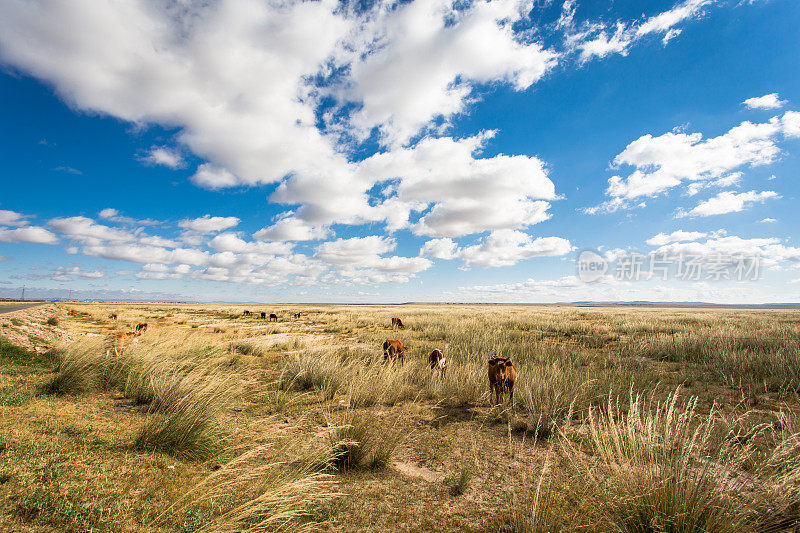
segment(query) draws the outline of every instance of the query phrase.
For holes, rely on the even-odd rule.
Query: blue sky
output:
[[[233,0],[205,3],[12,0],[0,4],[0,154],[4,163],[0,215],[0,296],[18,296],[23,284],[31,296],[148,300],[329,302],[502,301],[516,302],[617,301],[800,302],[800,245],[795,240],[800,146],[800,7],[795,0],[508,0],[457,2],[435,0],[353,6],[332,1],[291,3]],[[589,248],[607,265],[604,275],[587,284],[575,261]],[[744,261],[757,266],[757,274],[741,280],[734,271]],[[697,276],[680,276],[688,258],[703,265]],[[670,264],[669,275],[653,274],[654,259]],[[624,273],[638,263],[635,280]]]

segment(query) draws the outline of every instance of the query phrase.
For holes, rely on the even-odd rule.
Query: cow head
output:
[[[494,378],[496,382],[503,386],[505,386],[507,379],[507,374],[506,369],[513,366],[511,359],[507,358],[503,358],[496,356],[491,359],[488,362],[490,368],[494,368]]]

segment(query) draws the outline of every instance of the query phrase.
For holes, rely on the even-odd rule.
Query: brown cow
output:
[[[135,331],[140,334],[145,333],[149,326],[148,323],[140,323],[135,326]]]
[[[404,357],[406,349],[401,340],[387,340],[383,343],[384,361],[390,360],[399,360],[401,364],[404,362]]]
[[[404,329],[405,327],[401,319],[399,318],[394,317],[391,319],[392,325],[392,329],[399,327],[400,329]]]
[[[267,312],[260,312],[260,317],[261,319],[265,319],[267,318],[266,313]]]
[[[113,344],[113,348],[116,355],[119,356],[130,344],[138,342],[138,337],[142,334],[139,332],[116,332],[114,335]]]
[[[274,321],[273,320],[277,322],[278,321],[278,317],[277,314],[273,313],[272,312],[269,316],[269,320],[272,321]]]
[[[252,316],[252,315],[251,311],[247,310],[246,310],[242,312],[242,317],[248,317]]]
[[[492,391],[496,396],[497,404],[502,404],[502,400],[503,394],[507,391],[509,394],[510,403],[513,409],[514,405],[513,393],[515,381],[517,377],[517,372],[510,358],[504,358],[495,356],[488,360],[488,375],[490,387],[490,403]]]
[[[447,365],[447,361],[442,351],[438,349],[434,349],[429,356],[429,365],[432,370],[438,370],[443,378],[446,371]]]
[[[117,320],[118,316],[117,314],[113,313],[108,315],[108,318],[115,320]]]

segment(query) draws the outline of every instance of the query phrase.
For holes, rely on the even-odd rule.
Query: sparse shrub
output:
[[[341,471],[360,469],[380,470],[388,466],[401,439],[401,434],[393,428],[386,428],[379,425],[374,414],[370,412],[359,413],[353,410],[348,410],[336,420],[335,425],[329,436],[331,444],[332,466]]]
[[[457,496],[464,494],[469,487],[475,475],[475,465],[473,461],[463,460],[461,463],[458,473],[445,479],[445,483],[449,486],[450,495]]]
[[[213,412],[219,406],[213,405],[217,398],[198,395],[184,396],[176,404],[160,412],[151,413],[139,431],[134,442],[134,449],[163,452],[186,460],[206,460],[216,455],[222,448],[222,435],[213,418]]]
[[[57,317],[53,316],[47,319],[46,323],[51,326],[58,326],[59,324],[59,320]]]
[[[603,412],[594,409],[588,421],[593,455],[588,456],[573,447],[567,439],[565,449],[586,489],[580,492],[583,508],[591,515],[599,529],[622,531],[688,531],[729,532],[763,530],[759,522],[771,520],[765,510],[782,517],[798,492],[796,488],[788,496],[775,491],[773,483],[766,482],[766,475],[777,457],[785,459],[798,450],[797,442],[776,447],[770,458],[745,473],[746,465],[752,464],[756,450],[751,444],[744,444],[733,435],[718,442],[713,438],[716,419],[714,413],[702,418],[696,411],[696,398],[680,404],[677,390],[665,403],[649,402],[638,396],[631,398],[626,415],[610,400]],[[794,471],[783,486],[785,490],[800,479],[800,473]]]
[[[104,343],[97,339],[89,339],[79,343],[73,343],[59,355],[58,364],[55,376],[41,387],[42,392],[52,394],[77,394],[104,389],[111,379],[111,373],[114,366],[112,357],[106,352]]]
[[[330,476],[312,470],[303,457],[299,463],[279,460],[274,457],[279,454],[272,445],[253,446],[244,452],[237,452],[233,458],[202,480],[171,509],[157,518],[157,522],[167,525],[172,516],[180,516],[183,523],[194,528],[186,531],[219,532],[249,531],[260,532],[307,531],[311,529],[309,522],[314,508],[328,502],[335,496]],[[319,462],[317,457],[313,462]]]

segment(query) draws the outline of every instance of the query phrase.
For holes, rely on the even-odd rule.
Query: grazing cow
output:
[[[517,377],[517,372],[510,358],[504,358],[495,356],[488,360],[488,375],[490,387],[490,403],[492,391],[496,396],[496,404],[502,404],[502,399],[505,392],[509,392],[509,398],[512,409],[514,406],[514,397],[513,399],[514,384]]]
[[[277,314],[273,313],[272,312],[269,316],[269,320],[272,321],[278,321],[278,317]]]
[[[401,319],[399,318],[394,317],[391,319],[392,325],[392,329],[399,327],[400,329],[404,329],[405,327]]]
[[[447,361],[442,351],[438,349],[434,349],[429,356],[429,360],[428,358],[430,369],[439,371],[442,377],[444,377],[446,370],[447,365]]]
[[[301,317],[301,312],[296,312],[298,313],[294,313],[294,315],[293,315],[295,319],[297,319]]]
[[[118,316],[117,314],[113,313],[108,315],[108,318],[115,320],[117,320]]]
[[[401,340],[387,340],[383,343],[384,361],[390,360],[399,360],[401,364],[404,362],[404,357],[406,349]]]
[[[265,312],[261,312],[260,314],[260,318],[262,319],[266,319],[267,317]]]
[[[140,334],[145,332],[148,328],[148,323],[140,323],[135,326],[135,331]]]
[[[252,312],[248,310],[244,310],[242,314],[242,317],[250,317],[252,316]]]
[[[124,350],[124,349],[130,345],[138,342],[138,337],[142,334],[139,332],[116,332],[113,341],[113,348],[116,355],[119,356]]]

